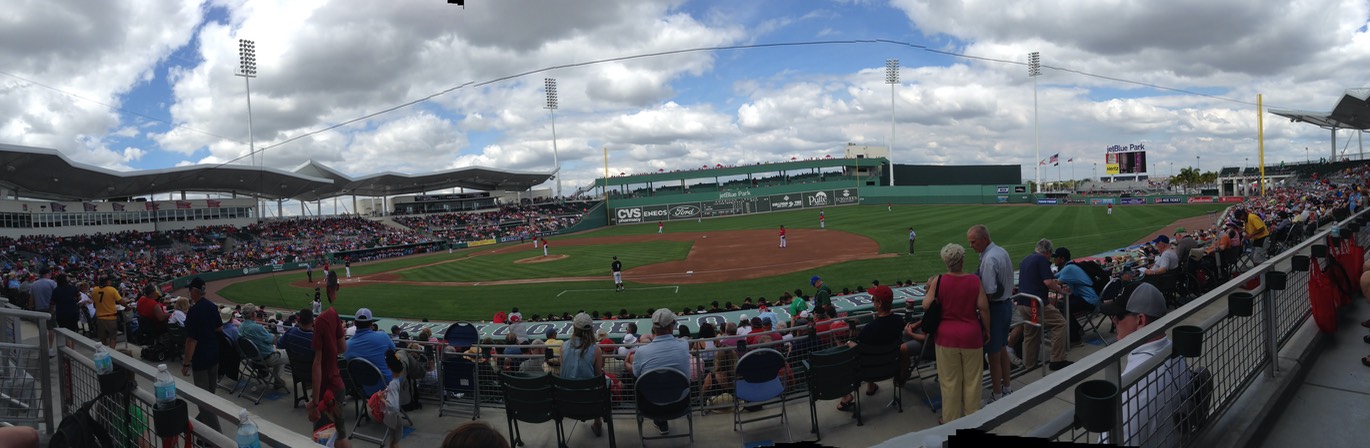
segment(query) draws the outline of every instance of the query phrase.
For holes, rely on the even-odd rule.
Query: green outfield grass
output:
[[[693,242],[667,241],[657,242],[628,243],[609,245],[574,246],[551,247],[556,255],[567,255],[567,258],[538,263],[514,264],[517,260],[542,256],[542,249],[532,249],[530,244],[523,244],[529,249],[510,253],[487,255],[457,262],[434,265],[401,272],[403,280],[431,282],[475,282],[508,279],[520,279],[604,275],[612,256],[617,256],[626,266],[637,266],[686,259]]]
[[[810,275],[822,275],[835,290],[869,284],[874,278],[890,284],[897,279],[923,281],[943,269],[935,252],[946,243],[966,244],[965,229],[976,223],[988,224],[995,242],[1006,248],[1015,261],[1026,255],[1040,238],[1049,238],[1080,257],[1125,246],[1178,219],[1200,215],[1223,209],[1223,204],[1139,206],[1116,207],[1112,217],[1101,206],[981,206],[971,205],[901,206],[888,213],[884,206],[851,206],[826,209],[828,230],[853,232],[877,240],[882,253],[901,254],[895,258],[838,263],[816,270],[753,280],[663,288],[658,285],[636,284],[626,277],[628,292],[613,293],[609,278],[608,256],[618,254],[629,268],[647,264],[635,260],[675,260],[689,252],[689,243],[657,242],[556,248],[557,239],[561,239],[656,233],[656,223],[612,227],[580,234],[552,238],[554,251],[573,255],[560,262],[515,265],[512,261],[534,255],[531,250],[505,255],[485,256],[401,272],[408,281],[481,281],[546,277],[604,275],[604,281],[461,287],[382,284],[345,286],[340,294],[340,311],[349,313],[362,306],[385,317],[487,320],[495,311],[517,306],[526,314],[587,310],[614,311],[625,308],[639,313],[649,308],[705,305],[714,300],[739,302],[744,296],[772,298],[800,287],[811,294],[807,281]],[[297,308],[305,306],[313,291],[289,285],[303,278],[303,273],[284,273],[228,286],[219,294],[241,303]],[[667,232],[709,231],[786,228],[818,228],[817,210],[798,211],[665,224]],[[383,272],[463,257],[471,251],[492,249],[488,246],[451,253],[440,253],[353,267],[354,276]],[[919,235],[917,256],[906,256],[908,227],[913,226]],[[758,241],[758,248],[770,248],[774,241]],[[967,264],[973,267],[978,261],[972,252]]]

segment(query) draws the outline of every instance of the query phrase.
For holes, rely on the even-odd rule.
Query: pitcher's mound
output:
[[[513,262],[517,264],[528,264],[548,262],[568,258],[568,255],[562,254],[554,254],[546,256],[539,256],[521,259]]]

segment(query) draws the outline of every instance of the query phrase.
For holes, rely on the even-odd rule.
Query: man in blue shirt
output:
[[[185,325],[187,336],[183,361],[182,376],[192,376],[194,385],[212,394],[216,392],[218,379],[219,345],[218,331],[222,324],[217,314],[215,305],[205,298],[206,281],[197,276],[187,285],[192,304],[187,314]],[[217,415],[202,406],[196,419],[217,431],[220,429]]]
[[[299,311],[295,327],[288,329],[286,333],[278,339],[276,346],[286,351],[288,355],[294,355],[302,359],[308,359],[312,361],[314,354],[312,346],[314,324],[314,315],[310,309],[306,308]]]
[[[272,369],[274,385],[277,389],[287,389],[287,384],[281,377],[284,365],[288,362],[281,352],[274,350],[274,337],[261,323],[261,315],[258,311],[258,307],[253,304],[249,303],[243,306],[244,321],[239,329],[240,337],[250,341],[256,348],[261,362]]]
[[[1057,304],[1057,297],[1068,297],[1068,290],[1057,281],[1050,269],[1051,263],[1048,257],[1052,254],[1052,241],[1042,238],[1037,244],[1035,252],[1025,257],[1019,264],[1019,291],[1023,294],[1030,294],[1043,299],[1045,306],[1041,307],[1034,319],[1032,307],[1035,301],[1030,299],[1020,299],[1015,303],[1016,309],[1025,320],[1039,322],[1045,330],[1051,332],[1051,360],[1048,366],[1051,370],[1058,370],[1070,364],[1066,359],[1067,342],[1066,321]],[[1031,367],[1036,364],[1042,335],[1042,329],[1032,325],[1024,325],[1024,362]]]
[[[389,383],[392,378],[392,374],[387,365],[385,358],[386,350],[395,350],[396,346],[391,338],[384,333],[372,329],[372,324],[375,320],[369,308],[359,308],[356,313],[354,321],[356,329],[355,335],[348,341],[346,350],[344,354],[344,359],[362,358],[368,360],[380,370],[385,383]]]
[[[980,263],[977,275],[989,300],[990,320],[990,338],[985,346],[991,377],[991,400],[999,398],[1006,392],[1011,392],[1010,363],[1008,353],[1004,350],[1007,340],[1013,312],[1013,303],[1009,300],[1013,283],[1013,270],[1011,258],[1005,249],[993,243],[986,225],[978,224],[967,230],[968,245],[980,256]]]
[[[651,342],[636,349],[632,365],[632,370],[635,375],[639,376],[651,370],[659,368],[669,368],[674,369],[689,377],[691,371],[689,350],[687,341],[675,338],[673,334],[676,326],[676,315],[667,308],[662,308],[653,312],[651,320],[654,337]],[[654,420],[655,425],[663,436],[669,433],[668,423],[664,420]]]
[[[1091,312],[1099,305],[1100,297],[1098,293],[1093,287],[1093,279],[1078,265],[1071,261],[1071,254],[1069,250],[1063,247],[1055,250],[1052,261],[1058,268],[1056,279],[1067,286],[1071,293],[1069,297],[1069,310],[1071,314]],[[1082,336],[1082,329],[1076,320],[1070,318],[1070,338],[1073,344],[1079,342]]]

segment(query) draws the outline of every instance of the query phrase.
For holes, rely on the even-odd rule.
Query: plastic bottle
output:
[[[236,443],[239,448],[261,448],[259,439],[257,426],[250,416],[249,412],[244,408],[240,410],[239,417],[240,418],[238,428],[236,435]]]
[[[112,373],[113,369],[112,358],[104,345],[100,343],[97,347],[93,356],[93,360],[97,374],[102,375]]]
[[[176,400],[176,385],[174,380],[165,363],[157,365],[158,371],[154,384],[156,400],[156,406],[161,407],[168,406]]]

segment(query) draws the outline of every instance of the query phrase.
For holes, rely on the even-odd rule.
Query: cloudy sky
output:
[[[191,164],[248,163],[248,119],[244,79],[236,76],[239,38],[255,40],[258,75],[250,81],[254,139],[267,165],[290,169],[311,158],[356,176],[381,171],[416,173],[475,165],[525,171],[553,170],[552,119],[545,108],[544,77],[557,78],[556,140],[568,194],[603,172],[603,148],[609,148],[611,173],[836,156],[848,142],[885,146],[890,140],[891,92],[885,81],[885,59],[901,60],[900,83],[894,88],[895,162],[943,164],[1017,163],[1030,180],[1038,159],[1033,138],[1033,85],[1024,64],[1030,51],[1041,51],[1044,68],[1037,87],[1041,157],[1061,153],[1063,177],[1088,177],[1110,144],[1145,144],[1156,176],[1199,162],[1204,170],[1257,158],[1256,95],[1262,92],[1267,108],[1329,110],[1346,88],[1370,86],[1370,1],[1314,0],[1253,6],[1249,1],[943,0],[840,1],[470,0],[464,9],[441,0],[350,1],[338,0],[74,0],[70,1],[10,0],[0,18],[0,142],[56,149],[79,161],[116,169],[149,169]],[[1329,154],[1330,132],[1266,115],[1266,158],[1273,163]],[[1351,154],[1359,151],[1354,134],[1343,131],[1337,139]]]

